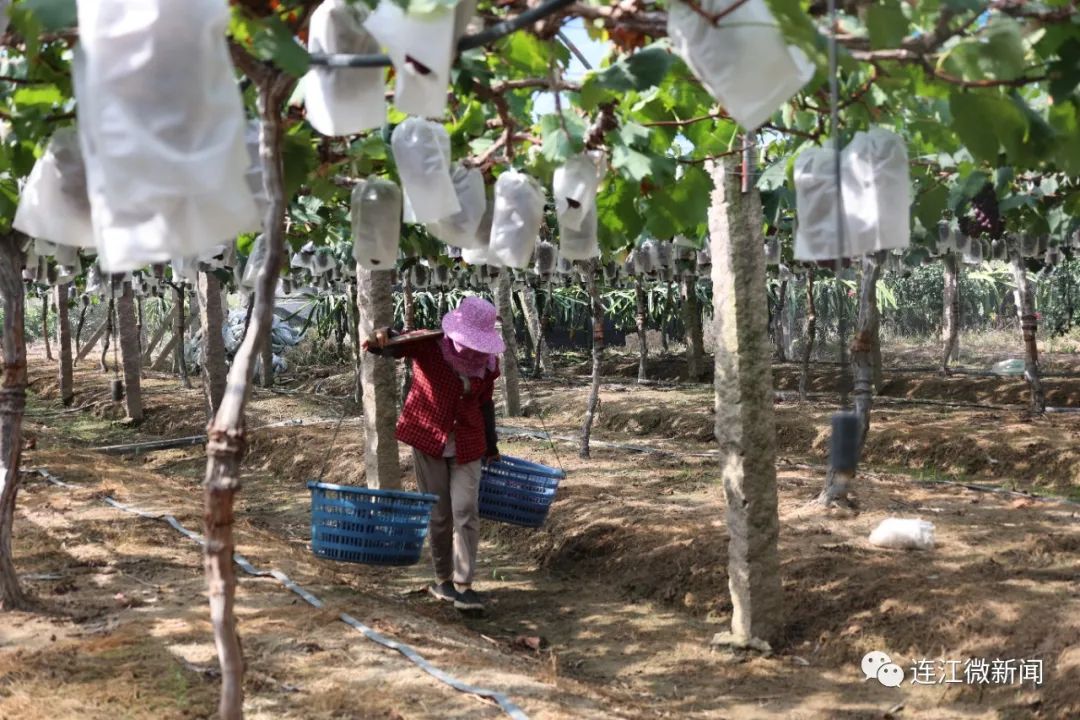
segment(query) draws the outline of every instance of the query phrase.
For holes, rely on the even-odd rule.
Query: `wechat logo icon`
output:
[[[903,682],[905,673],[899,665],[893,663],[889,655],[880,651],[871,651],[862,657],[861,667],[865,680],[875,679],[887,687],[899,687]]]

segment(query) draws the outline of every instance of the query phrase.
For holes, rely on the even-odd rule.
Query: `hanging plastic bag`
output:
[[[152,262],[197,255],[251,227],[257,219],[256,206],[244,175],[248,168],[243,105],[225,37],[230,12],[224,0],[142,0],[136,5],[128,0],[78,0],[78,17],[80,40],[75,59],[80,138],[85,160],[99,262],[107,272],[125,272]]]
[[[449,135],[443,125],[417,118],[408,118],[395,128],[391,137],[391,148],[410,210],[405,217],[406,222],[428,223],[437,221],[459,212],[461,208],[450,172],[451,152]]]
[[[796,193],[797,222],[796,226],[794,256],[798,261],[815,261],[830,260],[838,258],[837,217],[837,197],[838,191],[835,172],[835,152],[827,143],[826,147],[805,149],[796,159],[794,166],[794,181]],[[850,246],[845,241],[845,255],[849,254]]]
[[[384,72],[382,68],[333,68],[313,66],[304,78],[304,99],[307,118],[316,131],[326,136],[345,136],[381,126],[386,118]],[[379,54],[379,42],[363,27],[370,11],[362,2],[351,3],[346,0],[326,0],[312,13],[309,30],[308,51],[314,53]]]
[[[486,245],[486,238],[478,238],[477,231],[487,206],[487,197],[482,173],[474,168],[467,168],[455,162],[451,175],[460,211],[428,225],[427,229],[433,236],[447,244],[462,248],[477,247],[481,244]]]
[[[255,292],[259,276],[265,263],[265,258],[268,250],[264,234],[260,234],[255,239],[251,247],[251,251],[246,260],[243,273],[240,284],[241,290],[249,292]]]
[[[711,251],[709,238],[706,238],[704,244],[696,253],[696,262],[697,270],[699,275],[708,275],[711,271]]]
[[[484,213],[477,229],[477,241],[476,246],[469,248],[455,248],[464,262],[473,266],[477,266],[477,271],[482,266],[489,265],[495,267],[502,267],[502,262],[490,252],[490,242],[494,211],[494,199],[487,199]]]
[[[646,275],[654,273],[659,269],[659,256],[658,245],[656,241],[652,239],[647,239],[639,245],[634,254],[635,269],[638,275]]]
[[[874,127],[868,132],[858,132],[842,152],[842,187],[848,254],[852,256],[884,250],[907,248],[910,244],[910,216],[911,196],[908,154],[904,140],[897,133]]]
[[[595,208],[597,190],[600,179],[596,160],[592,155],[583,153],[569,157],[565,164],[554,171],[552,187],[560,230],[580,230],[588,215],[590,209]],[[589,259],[596,256],[591,255],[573,259]]]
[[[394,95],[394,104],[405,113],[423,117],[438,117],[445,111],[455,42],[455,12],[442,5],[427,13],[407,13],[393,1],[380,2],[364,23],[365,28],[385,47],[394,67],[397,80]]]
[[[326,276],[332,273],[336,265],[336,260],[330,247],[321,247],[316,251],[311,271],[313,276],[318,277]]]
[[[982,243],[978,240],[973,238],[969,240],[969,244],[963,254],[963,263],[971,265],[977,265],[981,263],[983,259],[983,248]]]
[[[799,48],[787,44],[778,25],[764,0],[750,0],[741,4],[736,0],[699,0],[696,7],[674,0],[669,4],[667,29],[674,49],[706,89],[740,125],[749,130],[758,128],[813,77],[815,67]],[[699,13],[716,14],[735,8],[715,25]]]
[[[490,248],[492,256],[507,267],[522,268],[527,266],[531,258],[543,220],[545,198],[543,190],[537,181],[525,174],[509,169],[499,176],[495,184],[494,210],[492,220]]]
[[[779,265],[781,257],[781,245],[778,237],[772,236],[765,241],[764,254],[767,265]]]
[[[79,247],[94,247],[95,243],[85,167],[76,129],[72,126],[58,129],[49,141],[43,154],[35,164],[20,195],[13,225],[16,229],[32,237],[44,239],[57,244]]]
[[[561,254],[572,260],[587,260],[599,257],[598,228],[597,209],[594,203],[590,208],[580,227],[576,230],[560,225],[559,249]]]
[[[259,120],[252,120],[246,125],[245,134],[245,141],[249,162],[245,177],[256,206],[256,220],[244,232],[254,233],[263,230],[266,216],[270,204],[270,200],[265,188],[264,181],[265,175],[260,150],[260,142],[261,124]]]
[[[353,245],[353,257],[360,266],[368,270],[392,270],[397,260],[401,229],[402,191],[390,180],[372,177],[366,179],[354,188],[351,197],[351,225]]]
[[[77,252],[68,261],[62,262],[57,258],[57,273],[56,284],[64,284],[74,281],[82,272],[82,264]]]
[[[656,256],[657,266],[662,269],[668,269],[672,267],[672,246],[669,242],[658,241],[656,244]]]
[[[555,271],[558,257],[556,247],[551,243],[540,239],[536,245],[534,255],[534,272],[542,278],[547,280],[554,271]]]

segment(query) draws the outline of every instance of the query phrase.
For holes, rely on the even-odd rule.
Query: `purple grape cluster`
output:
[[[984,236],[996,241],[1004,235],[1005,223],[1000,214],[996,193],[992,184],[987,182],[972,199],[967,212],[958,218],[959,228],[964,235],[970,238],[979,238]]]

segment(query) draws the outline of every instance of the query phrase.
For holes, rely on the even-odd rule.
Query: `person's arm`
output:
[[[376,355],[386,355],[397,359],[415,357],[422,345],[424,340],[429,340],[435,337],[430,331],[423,330],[401,333],[389,327],[376,328],[373,335],[363,343],[362,349]],[[415,336],[415,341],[410,341],[411,336]]]
[[[497,445],[497,434],[495,420],[495,408],[493,400],[489,398],[481,403],[481,412],[483,419],[486,443],[485,461],[496,461],[501,457]]]
[[[485,386],[481,393],[480,400],[480,406],[484,424],[486,446],[485,461],[497,461],[500,455],[497,445],[497,434],[495,422],[495,407],[493,399],[494,381],[499,376],[498,363],[496,367],[486,378]]]

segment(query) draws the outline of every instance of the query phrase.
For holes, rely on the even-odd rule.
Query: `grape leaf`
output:
[[[909,23],[903,12],[899,0],[883,0],[867,9],[866,22],[872,49],[890,48],[897,47],[909,32]]]

